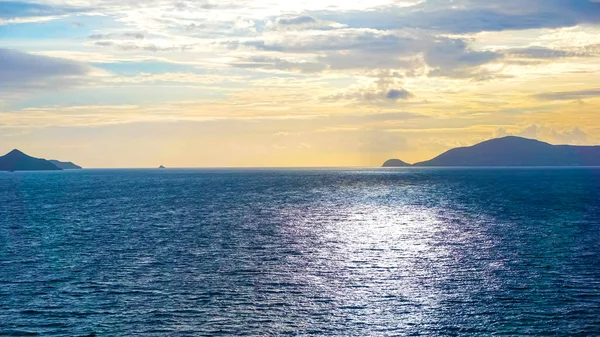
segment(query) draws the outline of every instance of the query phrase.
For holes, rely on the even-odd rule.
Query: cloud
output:
[[[140,40],[145,39],[145,34],[140,32],[125,32],[121,33],[110,33],[106,34],[96,33],[89,36],[88,38],[92,40],[102,40],[117,39],[136,40]]]
[[[560,143],[575,144],[585,144],[588,142],[589,138],[588,134],[582,130],[578,127],[574,128],[560,131],[553,129],[551,131],[551,137],[556,140],[556,142]]]
[[[589,98],[593,98],[600,97],[600,89],[590,89],[586,90],[571,91],[561,92],[557,92],[543,93],[534,96],[540,100],[554,101],[575,100],[579,100]]]
[[[177,51],[184,51],[192,49],[195,46],[191,45],[159,45],[152,43],[138,43],[134,41],[117,42],[113,41],[102,40],[102,41],[93,42],[95,46],[104,47],[114,47],[124,51],[140,50],[154,52]]]
[[[328,120],[333,121],[344,124],[361,124],[373,122],[394,122],[411,120],[415,119],[419,119],[428,118],[428,116],[422,114],[410,112],[381,112],[383,113],[363,114],[354,114],[332,115],[327,117]]]
[[[292,16],[280,17],[273,21],[268,21],[266,25],[267,28],[275,30],[303,30],[307,29],[322,30],[327,30],[340,29],[348,26],[334,21],[320,20],[314,17],[306,15],[302,15],[300,16]]]
[[[501,63],[511,58],[552,59],[583,55],[593,51],[576,51],[556,49],[541,46],[496,50],[475,49],[468,37],[452,35],[485,31],[571,26],[575,24],[600,22],[600,4],[586,0],[532,0],[528,1],[506,0],[475,1],[471,0],[377,1],[359,6],[339,5],[326,1],[303,6],[314,10],[303,10],[302,6],[277,6],[274,2],[253,0],[216,2],[183,0],[174,2],[151,0],[146,2],[132,1],[99,0],[94,3],[93,14],[100,14],[127,26],[128,32],[95,33],[90,36],[96,46],[111,47],[127,51],[151,52],[192,50],[195,46],[228,47],[223,53],[237,54],[242,48],[246,55],[219,55],[218,58],[233,60],[232,67],[254,69],[268,69],[310,72],[355,70],[364,72],[385,69],[401,70],[406,77],[422,76],[482,80],[502,77],[501,68],[484,67],[491,63]],[[256,51],[273,53],[271,61],[254,61]],[[59,6],[40,5],[49,13],[65,13]],[[309,55],[310,62],[295,62],[296,54]],[[148,36],[159,37],[164,40],[148,41]],[[70,0],[60,2],[77,4]]]
[[[57,58],[24,53],[16,50],[0,48],[0,93],[36,90],[41,89],[45,89],[62,88],[82,83],[93,72],[93,68],[79,62]]]
[[[589,135],[579,127],[565,128],[557,129],[553,127],[547,127],[533,124],[520,129],[516,129],[509,131],[503,127],[496,130],[493,137],[517,136],[521,137],[540,140],[555,144],[566,144],[583,145],[588,143],[589,139]]]
[[[383,106],[393,106],[397,105],[402,101],[407,101],[414,98],[414,94],[402,87],[402,79],[394,73],[382,72],[378,74],[376,79],[371,79],[368,83],[353,86],[346,90],[333,95],[324,96],[320,99],[325,102],[348,101],[358,105]]]
[[[231,1],[162,1],[156,0],[140,1],[136,0],[120,1],[111,0],[85,1],[81,2],[72,0],[59,1],[51,0],[40,0],[43,4],[37,4],[29,2],[0,2],[0,12],[10,17],[61,15],[88,11],[98,14],[118,16],[121,20],[140,26],[152,23],[173,28],[179,25],[190,25],[194,19],[208,19],[218,21],[225,17],[229,20],[240,18],[250,19],[256,22],[272,22],[263,27],[275,26],[280,28],[287,27],[325,29],[333,25],[337,27],[366,28],[384,30],[418,29],[455,34],[475,33],[485,31],[521,30],[526,29],[571,27],[580,24],[594,24],[600,22],[600,2],[588,0],[472,0],[374,1],[340,5],[339,2],[323,1],[300,5],[288,3],[284,5],[277,2],[257,0]],[[78,7],[82,4],[93,4],[93,9]],[[64,3],[73,3],[73,7],[62,5]]]
[[[516,48],[508,49],[505,53],[508,55],[520,58],[545,59],[565,58],[566,57],[578,56],[577,53],[561,50],[552,49],[543,47],[529,47],[525,48]]]
[[[244,1],[240,1],[237,3],[233,2],[221,1],[217,5],[217,3],[207,1],[199,0],[194,0],[192,1],[188,0],[174,3],[174,8],[179,11],[184,11],[188,12],[200,9],[205,10],[220,10],[237,9],[241,7],[244,3]]]
[[[281,25],[298,25],[313,24],[318,23],[316,19],[310,16],[299,16],[295,17],[283,18],[278,18],[276,22]]]
[[[386,89],[382,90],[377,88],[361,88],[357,89],[352,89],[335,95],[331,95],[323,98],[324,101],[344,101],[342,100],[351,101],[359,104],[374,105],[394,105],[403,100],[407,100],[413,98],[413,94],[404,89]]]
[[[351,28],[362,28],[366,27],[390,30],[412,28],[430,30],[455,34],[475,33],[485,31],[521,30],[530,29],[570,27],[580,24],[595,23],[600,23],[600,3],[588,0],[488,0],[484,1],[476,0],[427,0],[410,7],[404,8],[394,5],[384,6],[375,11],[349,11],[342,13],[331,11],[314,11],[309,14],[328,19],[336,18],[339,22],[348,24]]]
[[[600,45],[594,44],[590,45],[586,45],[581,47],[573,47],[565,49],[556,49],[539,46],[534,46],[522,48],[510,48],[499,52],[503,53],[505,56],[517,58],[536,59],[558,59],[574,57],[592,57],[600,55]]]
[[[502,54],[491,51],[474,51],[470,49],[466,41],[461,39],[454,39],[445,38],[435,41],[433,44],[425,53],[424,59],[428,66],[432,68],[428,76],[436,76],[456,78],[464,78],[487,79],[493,75],[483,72],[478,67],[488,63],[496,61],[502,58]]]
[[[323,52],[348,50],[378,51],[385,52],[394,51],[399,55],[411,54],[415,50],[422,50],[428,41],[421,39],[427,37],[426,34],[420,34],[413,32],[394,33],[367,29],[342,29],[340,30],[319,32],[307,35],[301,32],[290,32],[270,38],[264,37],[248,41],[239,42],[233,41],[235,47],[244,46],[266,51],[275,51],[300,53]]]
[[[407,99],[412,97],[413,95],[404,89],[392,89],[387,92],[386,97],[387,98],[391,100]]]
[[[588,56],[600,50],[597,39],[587,36],[570,45],[551,34],[560,35],[563,31],[543,31],[472,34],[481,31],[558,27],[598,22],[598,3],[585,0],[488,0],[427,0],[419,1],[375,0],[358,4],[326,0],[303,4],[253,0],[233,1],[88,0],[36,0],[37,4],[24,0],[11,11],[2,11],[5,18],[29,15],[63,15],[88,10],[90,15],[78,15],[76,19],[86,22],[86,29],[73,34],[51,47],[44,45],[23,47],[33,49],[62,49],[98,53],[118,59],[147,57],[175,63],[193,64],[199,69],[222,72],[223,76],[239,74],[264,77],[266,72],[280,76],[285,72],[308,74],[318,85],[305,91],[323,89],[312,97],[327,96],[332,99],[370,105],[393,105],[411,100],[414,92],[424,99],[442,100],[441,87],[455,82],[465,94],[476,86],[467,81],[497,79],[512,75],[517,86],[530,78],[586,70],[593,67],[594,60],[559,60],[568,57]],[[383,72],[394,72],[404,81],[382,86],[359,87]],[[556,67],[538,68],[524,66],[558,59]],[[130,76],[138,70],[123,67],[114,72]],[[596,29],[587,25],[574,29],[593,35]],[[51,23],[50,29],[70,23],[66,21]],[[559,95],[572,99],[573,93],[553,93]],[[582,61],[572,68],[566,62]],[[592,97],[589,93],[580,93],[579,97]],[[0,2],[1,7],[12,2]]]
[[[321,69],[333,69],[337,70],[352,69],[362,69],[366,70],[381,69],[402,69],[406,75],[429,73],[430,76],[463,78],[479,73],[477,68],[485,64],[497,61],[504,57],[501,53],[490,51],[476,51],[471,49],[466,40],[458,38],[439,37],[423,31],[412,31],[390,32],[367,29],[341,29],[332,31],[321,31],[309,35],[296,32],[289,32],[273,38],[262,38],[241,41],[237,40],[229,40],[221,43],[229,49],[246,49],[285,54],[299,54],[316,55],[316,60],[324,65]]]
[[[264,69],[265,70],[274,70],[297,71],[305,73],[310,73],[319,72],[325,70],[326,65],[318,63],[302,61],[291,61],[276,57],[266,56],[253,56],[251,57],[238,59],[236,62],[230,63],[231,66],[239,68]]]

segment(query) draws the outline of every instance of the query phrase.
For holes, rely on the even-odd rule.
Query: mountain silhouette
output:
[[[65,170],[76,170],[81,169],[83,168],[71,162],[63,162],[56,160],[47,160],[59,168]]]
[[[15,149],[5,155],[0,157],[0,171],[29,171],[52,170],[61,170],[61,169],[49,161],[44,159],[36,158],[29,156],[20,151]]]
[[[414,164],[414,166],[428,167],[437,166],[600,166],[600,146],[587,146],[553,145],[532,139],[510,136],[507,137],[489,140],[470,147],[463,147],[450,150],[431,160]]]
[[[390,159],[384,163],[382,167],[409,167],[412,165],[398,159]]]

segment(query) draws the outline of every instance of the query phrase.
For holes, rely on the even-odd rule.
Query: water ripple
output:
[[[447,170],[94,170],[74,172],[0,174],[0,336],[232,336],[298,335],[339,336],[485,336],[494,335],[517,336],[600,335],[600,169],[459,169]]]

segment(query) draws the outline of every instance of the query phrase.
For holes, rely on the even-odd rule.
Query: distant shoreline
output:
[[[411,164],[398,159],[390,159],[383,164],[382,168],[527,168],[571,168],[600,167],[600,146],[587,146],[553,145],[532,139],[511,136],[490,140],[468,147],[453,148],[430,160]],[[0,157],[0,171],[14,172],[19,171],[45,171],[82,170],[83,168],[71,162],[64,162],[32,157],[16,149]],[[249,166],[219,167],[195,167],[167,168],[161,165],[160,167],[148,168],[90,168],[86,170],[118,170],[132,170],[137,169],[166,171],[171,170],[202,169],[326,169],[373,168],[362,166],[316,166],[256,167]]]
[[[162,169],[152,168],[88,168],[77,170],[60,170],[50,171],[38,170],[0,171],[0,173],[56,173],[54,174],[99,171],[163,171],[167,172],[180,171],[272,171],[306,171],[349,170],[357,170],[398,171],[407,170],[500,170],[521,170],[550,169],[554,170],[563,169],[600,169],[600,165],[596,166],[420,166],[398,167],[362,166],[353,166],[335,167],[331,166],[313,167],[189,167]]]
[[[553,145],[532,139],[510,136],[490,140],[468,147],[455,148],[445,152],[431,160],[410,164],[398,159],[390,159],[384,163],[382,167],[591,167],[600,166],[600,146]]]

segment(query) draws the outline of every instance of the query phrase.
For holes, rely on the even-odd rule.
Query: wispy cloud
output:
[[[37,17],[37,18],[58,16],[86,12],[90,10],[90,8],[84,7],[79,7],[55,4],[49,4],[15,1],[2,1],[0,4],[0,19],[13,19]]]
[[[590,90],[567,91],[561,92],[552,92],[539,94],[534,97],[539,98],[537,99],[552,101],[577,100],[589,98],[593,98],[600,97],[600,89],[592,89]]]

